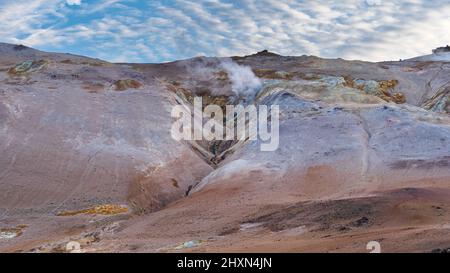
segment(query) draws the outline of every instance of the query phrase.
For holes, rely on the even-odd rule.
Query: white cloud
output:
[[[83,1],[79,0],[66,0],[66,3],[69,5],[81,5],[81,2]]]
[[[61,1],[55,0],[30,0],[26,2],[9,0],[4,0],[0,9],[0,20],[2,23],[0,26],[0,36],[3,42],[22,43],[28,38],[35,37],[34,40],[39,36],[38,33],[44,34],[47,27],[44,26],[55,21],[63,20],[63,16],[58,7]],[[51,39],[46,42],[51,43]]]
[[[156,62],[192,57],[201,54],[212,56],[243,55],[266,49],[286,55],[310,54],[325,57],[338,57],[376,61],[401,59],[429,53],[432,48],[450,43],[450,1],[404,0],[383,1],[379,0],[304,1],[284,0],[243,0],[239,1],[207,0],[201,2],[184,0],[160,1],[116,0],[104,0],[94,3],[84,3],[76,10],[65,7],[67,0],[30,0],[26,3],[10,0],[0,0],[5,2],[0,9],[0,36],[3,41],[27,44],[48,50],[63,49],[70,46],[83,52],[89,50],[90,55],[110,60]],[[94,19],[80,23],[77,17],[95,14]]]
[[[380,0],[366,0],[367,5],[372,6],[381,5],[382,1]]]

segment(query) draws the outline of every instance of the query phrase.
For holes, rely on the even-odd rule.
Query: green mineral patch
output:
[[[11,75],[21,75],[26,74],[40,70],[47,66],[49,62],[45,60],[41,60],[35,61],[29,60],[21,63],[9,69],[8,72]]]

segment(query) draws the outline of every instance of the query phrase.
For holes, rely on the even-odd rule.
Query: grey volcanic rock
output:
[[[443,53],[447,53],[450,52],[450,46],[448,45],[444,47],[439,47],[435,49],[432,50],[433,54]]]
[[[0,238],[0,251],[64,251],[67,241],[78,240],[85,251],[343,251],[366,251],[365,243],[382,237],[385,251],[427,251],[448,246],[450,212],[450,121],[449,112],[450,64],[444,59],[377,63],[324,59],[311,56],[287,57],[264,52],[244,57],[232,57],[236,64],[250,67],[261,83],[261,87],[245,98],[247,103],[280,105],[280,147],[274,152],[260,152],[260,141],[248,141],[244,143],[195,141],[176,142],[170,135],[172,105],[182,104],[190,108],[193,95],[202,96],[205,102],[223,105],[240,101],[231,76],[223,64],[231,60],[220,58],[199,58],[164,64],[114,64],[73,55],[47,53],[3,43],[0,47],[0,204],[3,234]],[[115,206],[128,208],[124,213]],[[194,244],[182,244],[187,241],[198,242]]]
[[[197,157],[189,148],[173,140],[170,135],[170,106],[164,98],[164,90],[151,79],[127,66],[121,66],[84,58],[67,55],[49,55],[30,49],[17,50],[11,45],[1,45],[0,62],[3,66],[0,101],[1,122],[0,147],[2,154],[0,161],[0,176],[2,188],[2,216],[6,217],[21,209],[28,209],[55,213],[61,210],[87,207],[101,203],[122,203],[143,210],[159,208],[172,200],[183,196],[190,185],[210,171],[210,166]],[[44,60],[49,64],[37,70],[13,75],[7,66],[14,67],[9,59],[18,64],[28,60]],[[174,166],[180,167],[179,174],[175,171],[166,177],[167,181],[177,180],[177,188],[170,185],[148,185],[153,175],[159,176],[158,172]],[[115,81],[129,78],[142,82],[142,87],[119,92],[114,87]],[[140,195],[148,195],[144,202]],[[159,198],[151,198],[154,193]]]

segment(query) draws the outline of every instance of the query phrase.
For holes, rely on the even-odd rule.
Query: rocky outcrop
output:
[[[450,46],[448,45],[444,47],[439,47],[435,49],[432,50],[433,54],[446,53],[450,52]]]

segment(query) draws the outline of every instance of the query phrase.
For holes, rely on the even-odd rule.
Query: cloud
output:
[[[66,3],[69,5],[79,5],[77,6],[81,5],[81,2],[83,1],[79,0],[66,0]]]
[[[7,2],[0,7],[0,35],[2,41],[26,44],[40,49],[56,51],[61,50],[102,58],[113,61],[154,62],[168,61],[201,55],[218,56],[246,55],[265,49],[286,55],[315,55],[332,58],[337,57],[375,61],[401,59],[429,53],[432,48],[450,43],[450,1],[404,0],[385,1],[381,0],[302,1],[286,0],[244,0],[240,1],[206,0],[201,2],[192,0],[145,1],[131,0],[109,0],[95,1],[85,0],[76,10],[67,6],[68,2],[81,4],[80,0],[28,0],[26,4],[20,1],[2,0]]]
[[[380,0],[366,0],[367,5],[372,6],[381,5],[382,3],[382,1]]]
[[[61,1],[53,0],[31,0],[26,2],[20,1],[4,0],[0,9],[0,20],[2,23],[0,26],[0,36],[3,42],[22,43],[28,38],[32,39],[38,36],[37,33],[44,34],[47,29],[52,29],[46,24],[53,24],[58,21],[63,20],[63,16],[58,6]],[[51,42],[53,40],[47,40],[47,42]]]

